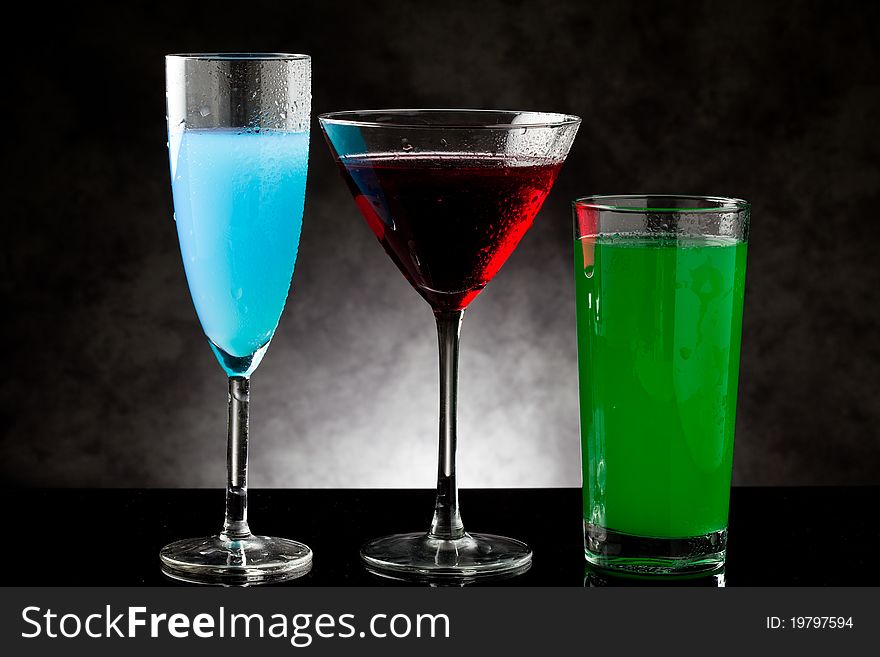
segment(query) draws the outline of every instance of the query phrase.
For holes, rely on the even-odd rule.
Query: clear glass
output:
[[[434,516],[427,531],[388,536],[371,541],[362,547],[361,557],[370,571],[387,577],[458,583],[489,576],[509,576],[525,571],[531,563],[531,548],[516,539],[465,532],[460,513],[455,462],[457,442],[456,419],[459,337],[464,310],[495,275],[530,226],[549,191],[573,141],[580,119],[562,114],[482,110],[377,110],[324,114],[319,119],[336,162],[369,227],[412,286],[432,307],[437,325],[440,357],[440,402],[439,461]]]
[[[626,570],[597,568],[594,564],[587,563],[585,568],[584,581],[584,588],[627,587],[678,587],[725,588],[727,585],[725,567],[721,567],[707,572],[696,572],[676,574],[643,574]]]
[[[177,231],[192,299],[210,346],[228,377],[229,391],[226,508],[222,532],[213,536],[178,541],[164,547],[160,554],[162,569],[168,576],[185,581],[225,585],[246,585],[282,581],[306,574],[312,565],[312,551],[304,544],[288,539],[252,535],[247,518],[248,413],[250,378],[264,356],[276,328],[289,291],[300,237],[306,180],[310,121],[311,69],[309,56],[278,53],[170,55],[166,57],[166,87],[169,154]]]
[[[670,575],[713,571],[723,566],[725,558],[750,207],[746,201],[693,195],[591,196],[574,201],[574,248],[583,476],[585,554],[588,562],[601,568],[653,575]]]

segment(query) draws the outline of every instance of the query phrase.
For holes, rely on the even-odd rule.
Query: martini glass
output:
[[[226,508],[222,532],[213,536],[178,541],[162,548],[160,555],[163,572],[176,579],[201,583],[244,585],[286,580],[305,574],[311,568],[312,554],[308,547],[292,540],[252,535],[247,519],[247,472],[249,381],[268,348],[286,301],[296,259],[301,228],[307,169],[311,88],[310,58],[304,54],[174,54],[166,57],[167,109],[170,162],[176,225],[190,292],[208,343],[228,377],[229,391]]]
[[[546,113],[480,110],[377,110],[330,113],[319,117],[330,148],[361,213],[391,259],[414,288],[430,304],[437,322],[440,354],[440,437],[437,493],[433,519],[427,531],[386,536],[365,544],[360,553],[367,568],[376,574],[405,579],[462,580],[517,574],[530,567],[532,552],[526,544],[507,537],[465,532],[460,514],[455,468],[457,380],[460,325],[466,308],[495,275],[527,231],[550,190],[581,123],[578,117]]]

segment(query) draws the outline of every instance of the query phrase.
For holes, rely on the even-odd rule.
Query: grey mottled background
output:
[[[880,484],[880,400],[877,369],[880,273],[876,208],[880,206],[877,5],[845,2],[497,2],[250,2],[116,4],[104,10],[40,8],[41,16],[16,22],[17,36],[32,47],[15,51],[6,72],[5,185],[2,418],[0,476],[5,484],[93,486],[220,486],[225,454],[225,380],[202,336],[189,299],[171,216],[164,119],[163,53],[184,51],[285,50],[313,55],[314,113],[349,108],[444,106],[536,109],[576,113],[585,119],[566,167],[530,234],[466,317],[461,368],[460,469],[464,486],[571,486],[580,484],[569,202],[576,195],[644,191],[736,195],[754,201],[734,479],[739,484]],[[334,170],[323,139],[314,127],[304,229],[292,294],[274,342],[252,385],[252,484],[256,486],[431,486],[435,468],[437,397],[436,343],[431,313],[375,242]]]

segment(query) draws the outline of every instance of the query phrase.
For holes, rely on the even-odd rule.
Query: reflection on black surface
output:
[[[878,586],[880,571],[876,566],[877,524],[864,521],[880,508],[880,487],[853,487],[805,488],[733,488],[731,500],[731,535],[724,578],[727,586]],[[179,585],[161,575],[158,556],[160,547],[193,529],[193,517],[210,517],[223,490],[150,489],[146,490],[4,489],[9,504],[7,523],[27,538],[30,563],[57,562],[57,535],[82,535],[82,508],[101,518],[112,519],[114,540],[129,549],[106,552],[101,568],[14,568],[6,570],[3,586],[148,586]],[[434,490],[394,490],[252,490],[250,506],[260,521],[260,531],[281,537],[292,531],[315,551],[315,566],[308,575],[273,587],[408,585],[370,575],[359,560],[358,547],[367,539],[399,530],[399,517],[417,516],[433,500]],[[655,582],[614,577],[614,581],[599,571],[590,579],[585,577],[581,518],[582,490],[572,489],[469,490],[463,493],[468,502],[467,522],[521,538],[536,552],[532,568],[521,576],[485,584],[492,587],[613,585],[650,586]],[[785,545],[821,544],[825,527],[814,518],[834,517],[837,535],[846,538],[846,559],[839,559],[832,568],[817,568],[813,550],[787,550],[784,561],[767,558],[767,536],[774,536]],[[94,541],[66,541],[63,554],[69,563],[93,563]],[[659,581],[655,584],[701,586],[700,580]]]
[[[725,569],[721,568],[710,573],[692,575],[662,576],[612,572],[587,564],[585,568],[584,581],[584,587],[713,587],[720,588],[726,586]]]
[[[393,574],[371,568],[362,563],[363,570],[370,576],[374,584],[406,586],[417,586],[435,588],[443,588],[447,587],[460,588],[467,586],[494,586],[505,585],[530,570],[532,563],[528,562],[523,568],[498,574],[474,576],[453,576],[433,575],[421,573],[411,573],[407,574],[397,573]]]

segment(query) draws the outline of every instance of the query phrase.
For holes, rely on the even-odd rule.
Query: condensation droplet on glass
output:
[[[447,147],[448,145],[448,143],[446,139],[445,138],[441,138],[440,143],[443,147]]]
[[[409,143],[408,139],[404,138],[401,140],[402,146],[402,150],[407,151],[407,152],[412,150],[413,148],[412,144]]]
[[[243,294],[243,290],[241,287],[237,287],[239,288],[234,289],[232,295],[235,300],[239,300],[242,298]]]
[[[211,114],[210,108],[206,105],[204,105],[199,108],[199,112],[202,117],[206,117]]]

